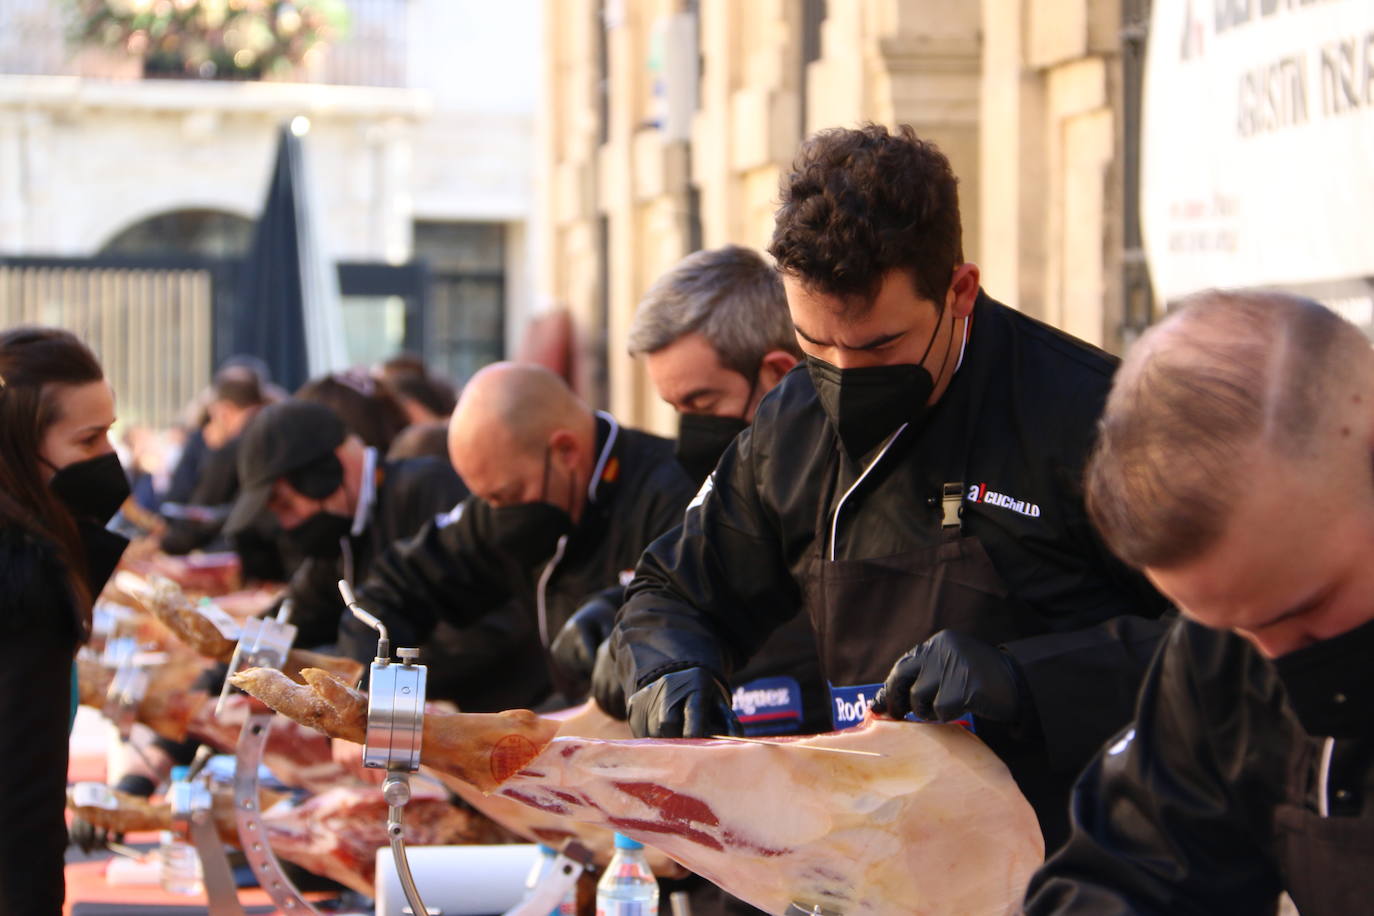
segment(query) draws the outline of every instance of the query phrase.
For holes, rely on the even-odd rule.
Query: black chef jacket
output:
[[[815,609],[813,568],[833,541],[835,560],[890,557],[934,543],[941,534],[943,484],[963,482],[962,531],[979,538],[1006,587],[1017,634],[1004,644],[1023,674],[1038,714],[1037,768],[1050,771],[1060,800],[1092,753],[1128,720],[1140,679],[1164,629],[1156,620],[1168,605],[1147,583],[1110,557],[1090,527],[1082,502],[1080,477],[1116,364],[1113,357],[979,294],[965,354],[945,393],[917,428],[900,434],[866,476],[841,447],[804,367],[795,368],[762,402],[752,426],[737,438],[689,509],[681,528],[651,545],[636,571],[612,639],[627,694],[674,670],[698,665],[724,677],[752,656],[767,635],[803,606]],[[893,662],[909,645],[874,645]],[[823,660],[826,655],[824,628],[813,610]],[[1018,764],[994,744],[1019,778]]]
[[[382,463],[375,476],[375,487],[363,486],[355,525],[363,526],[361,532],[345,539],[343,555],[335,560],[307,559],[293,578],[287,595],[295,602],[293,620],[301,629],[296,643],[303,646],[334,646],[340,639],[340,624],[347,616],[336,584],[346,577],[355,587],[366,580],[376,559],[395,543],[411,537],[436,518],[446,514],[467,495],[467,489],[448,462],[430,456]],[[542,655],[532,627],[524,619],[500,612],[483,616],[460,629],[442,623],[421,648],[420,662],[429,666],[428,697],[453,701],[467,711],[480,712],[525,706],[538,702],[550,690]],[[367,449],[369,468],[376,459],[376,449]],[[498,672],[512,672],[510,679],[495,676]],[[375,635],[367,658],[375,655]]]
[[[292,621],[298,628],[297,644],[306,647],[332,644],[337,639],[340,620],[345,609],[336,583],[344,577],[355,585],[365,580],[374,560],[393,543],[412,536],[425,524],[449,511],[468,494],[464,484],[448,462],[429,457],[378,463],[376,449],[365,449],[365,474],[369,468],[375,476],[371,487],[364,482],[359,497],[360,505],[353,524],[362,531],[345,538],[343,555],[336,559],[307,559],[292,579],[286,596],[294,602]]]
[[[212,520],[170,519],[159,545],[168,554],[181,555],[194,551],[229,547],[239,555],[245,577],[258,580],[281,581],[288,578],[299,565],[302,559],[292,545],[282,537],[282,532],[274,516],[264,509],[251,525],[229,537],[226,546],[222,528],[239,490],[237,459],[240,437],[234,437],[218,449],[208,450],[201,438],[194,468],[199,475],[185,500],[174,499],[170,491],[165,501],[203,510],[218,517]]]
[[[679,522],[693,487],[674,457],[672,441],[621,426],[607,414],[598,412],[596,422],[598,453],[587,502],[578,524],[554,556],[529,568],[490,546],[492,509],[486,502],[470,496],[445,517],[427,524],[411,539],[395,545],[374,562],[369,577],[358,591],[359,602],[387,625],[393,645],[421,645],[440,620],[461,628],[486,614],[503,611],[535,626],[546,666],[559,690],[571,695],[546,653],[552,638],[587,596],[626,579],[647,544]],[[350,617],[340,627],[340,649],[353,657],[370,660],[375,651],[375,635]],[[493,658],[501,671],[491,676],[508,679],[517,676]]]
[[[64,897],[64,851],[68,840],[64,818],[74,663],[82,626],[67,572],[56,547],[9,525],[0,525],[0,731],[7,735],[8,751],[0,761],[0,915],[61,916]],[[128,543],[122,537],[92,526],[81,530],[90,564],[88,586],[97,595]]]
[[[1239,636],[1181,620],[1171,632],[1143,684],[1134,726],[1106,748],[1082,776],[1073,793],[1073,831],[1070,841],[1033,878],[1026,907],[1029,914],[1271,914],[1280,890],[1287,891],[1303,916],[1344,916],[1369,911],[1374,888],[1374,726],[1366,738],[1335,741],[1325,756],[1325,739],[1308,736],[1293,713],[1271,663]],[[1325,785],[1328,817],[1321,817],[1320,788]]]
[[[180,518],[170,519],[159,546],[171,555],[183,555],[198,549],[205,549],[219,538],[227,513],[238,492],[237,456],[239,440],[236,436],[218,449],[206,451],[201,461],[200,475],[185,504],[190,507],[203,509],[212,513],[220,509],[217,519],[202,521]]]

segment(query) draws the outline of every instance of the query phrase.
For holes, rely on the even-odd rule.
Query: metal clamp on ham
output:
[[[230,661],[228,675],[250,667],[281,669],[297,635],[297,628],[289,622],[292,611],[292,601],[286,600],[282,604],[275,618],[249,618],[242,623],[238,642]],[[222,715],[233,688],[226,676],[215,711],[217,716]]]
[[[419,648],[398,648],[396,654],[401,662],[393,664],[387,630],[382,622],[361,607],[347,581],[339,580],[339,590],[347,607],[357,619],[379,633],[377,654],[370,668],[368,713],[364,747],[364,766],[388,771],[381,791],[388,804],[387,831],[398,875],[412,914],[426,914],[430,912],[423,904],[410,869],[404,842],[403,811],[411,796],[409,774],[419,769],[426,690],[427,667],[413,663],[419,654]]]
[[[212,813],[212,795],[204,775],[185,781],[173,782],[170,795],[172,820],[175,829],[189,837],[201,861],[202,875],[209,916],[243,916],[244,911],[237,897],[236,886],[221,839],[215,825]]]
[[[137,641],[131,637],[119,637],[108,640],[102,659],[103,664],[114,671],[102,711],[108,720],[115,725],[122,739],[128,740],[132,726],[136,720],[139,703],[145,698],[149,683],[147,653],[140,653]]]

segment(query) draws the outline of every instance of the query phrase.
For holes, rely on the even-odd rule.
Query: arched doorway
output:
[[[97,253],[128,256],[194,255],[219,258],[241,258],[251,243],[254,221],[226,211],[200,208],[190,208],[165,212],[142,219],[115,233]]]

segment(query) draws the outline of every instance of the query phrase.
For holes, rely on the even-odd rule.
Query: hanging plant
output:
[[[344,0],[67,0],[73,8],[73,41],[142,58],[145,76],[214,79],[258,79],[270,76],[286,76],[303,64],[309,64],[343,36],[349,22]]]

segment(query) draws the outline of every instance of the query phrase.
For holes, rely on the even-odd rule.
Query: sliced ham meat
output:
[[[718,741],[612,740],[557,736],[559,724],[521,710],[497,714],[426,715],[422,758],[427,765],[465,780],[481,789],[563,818],[615,829],[656,848],[745,901],[773,913],[783,913],[793,900],[854,916],[874,914],[1003,914],[1016,912],[1030,876],[1044,855],[1036,818],[1003,764],[977,739],[957,726],[915,725],[872,718],[845,732],[759,744]],[[255,669],[235,675],[235,683],[287,716],[347,740],[363,741],[367,698],[323,671],[302,671],[307,689],[276,672]],[[807,747],[874,752],[878,757],[825,753]]]
[[[388,808],[378,786],[335,788],[296,805],[263,792],[263,821],[271,847],[277,856],[368,896],[375,896],[374,877],[376,850],[388,845],[386,826]],[[422,782],[413,783],[414,795],[404,810],[405,842],[414,845],[481,844],[503,842],[507,837],[494,823],[473,812],[456,807],[435,790],[427,790]],[[118,833],[173,829],[170,803],[158,803],[116,792],[117,809],[78,806],[68,800],[74,812],[96,826]],[[224,843],[239,846],[231,788],[217,785],[212,794],[212,812],[217,831]]]
[[[500,794],[485,794],[459,778],[440,771],[428,770],[431,774],[466,802],[504,828],[524,839],[557,848],[566,840],[575,839],[591,851],[597,864],[605,866],[614,853],[614,831],[515,801]],[[628,740],[633,737],[626,722],[612,718],[599,708],[593,700],[582,705],[542,716],[558,723],[556,736]],[[646,847],[646,856],[656,875],[662,878],[682,877],[687,873],[676,862],[652,847]]]
[[[218,596],[242,589],[242,567],[238,556],[231,552],[203,553],[184,556],[173,556],[160,552],[125,561],[121,567],[145,576],[158,576],[171,580],[182,588],[199,595]]]
[[[388,845],[386,826],[388,808],[378,786],[332,789],[288,810],[271,809],[263,813],[271,844],[278,855],[315,873],[323,875],[373,898],[376,851]],[[406,844],[420,846],[508,843],[510,836],[487,818],[475,812],[457,807],[436,793],[425,794],[421,780],[412,782],[414,794],[403,810]]]

